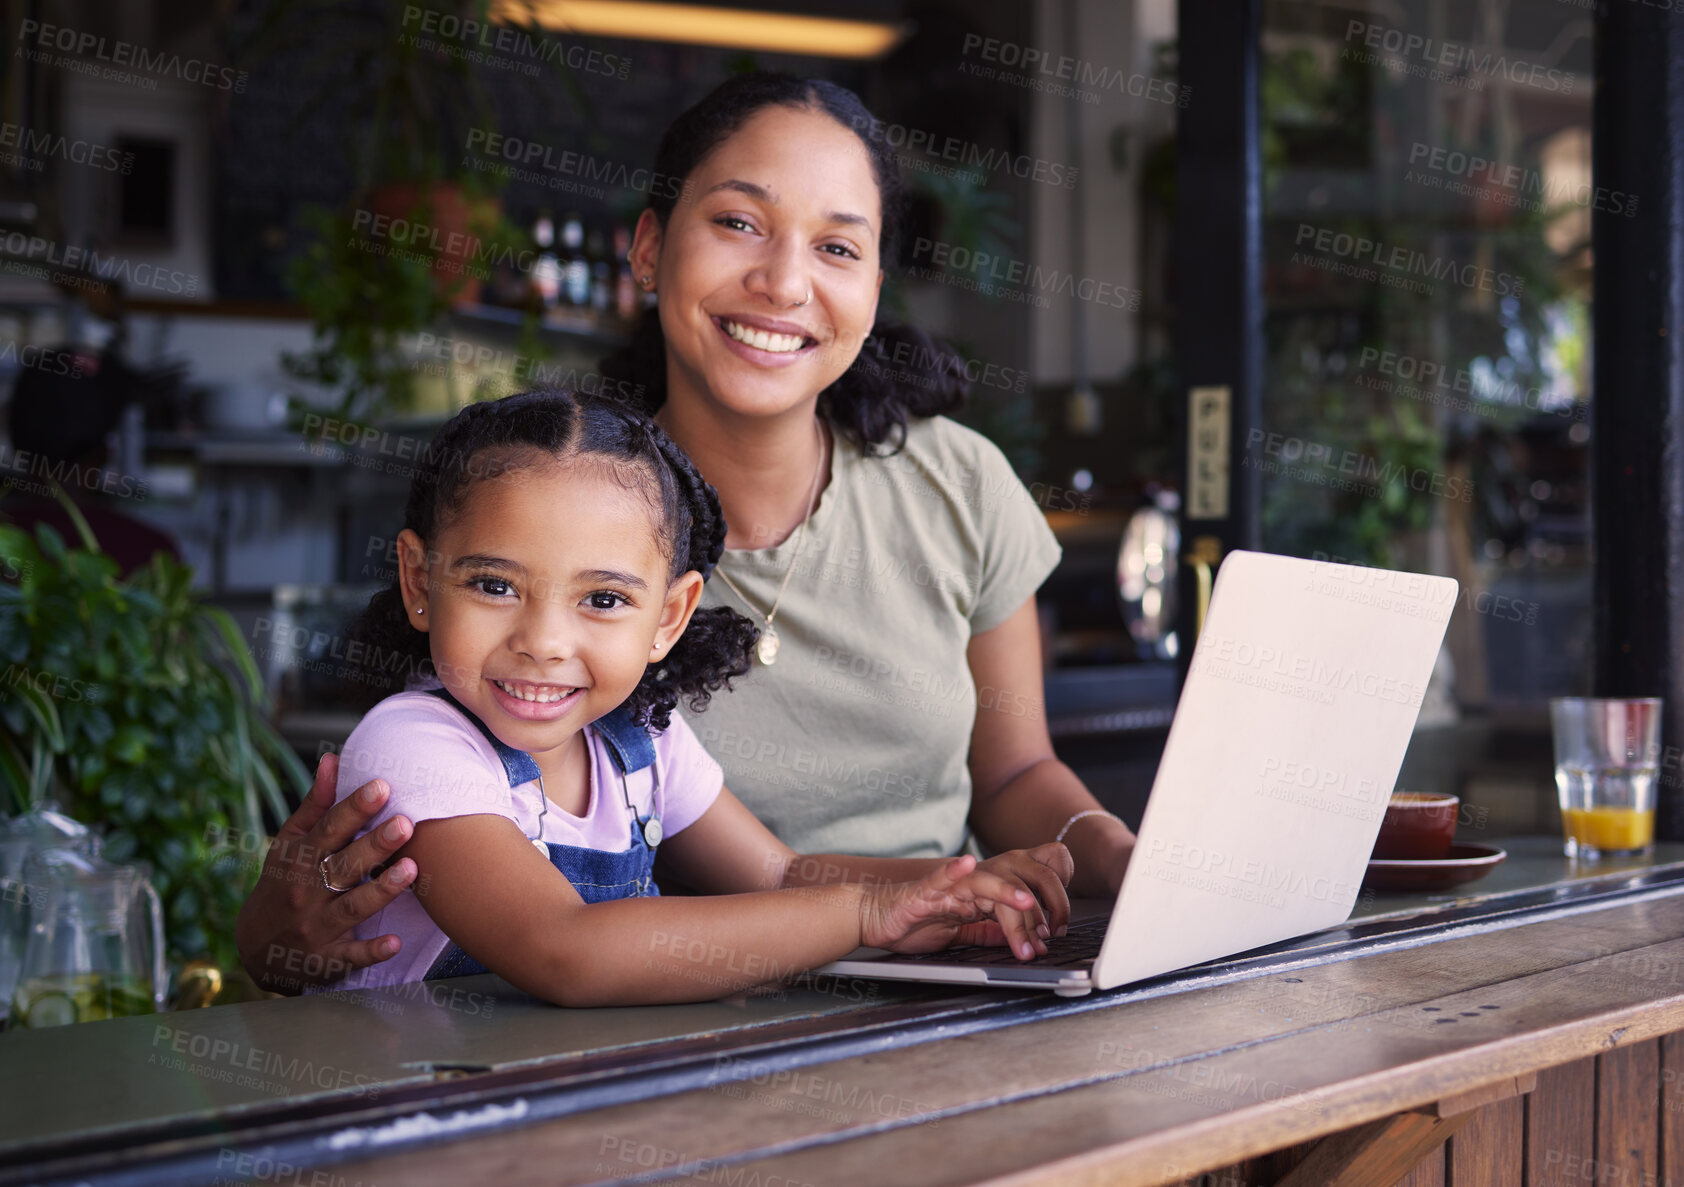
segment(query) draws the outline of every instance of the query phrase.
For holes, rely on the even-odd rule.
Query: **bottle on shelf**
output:
[[[548,214],[541,214],[533,224],[533,237],[538,253],[533,267],[532,282],[540,303],[544,309],[554,308],[561,296],[563,272],[561,263],[554,251],[554,224]]]
[[[576,309],[588,306],[590,294],[590,266],[584,252],[584,234],[582,222],[577,212],[569,212],[562,227],[562,245],[565,256],[565,268],[564,289],[566,304]]]

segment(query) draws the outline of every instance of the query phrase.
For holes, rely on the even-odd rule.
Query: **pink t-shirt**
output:
[[[387,804],[363,832],[377,828],[393,815],[403,814],[415,822],[466,815],[491,814],[508,817],[529,838],[616,853],[630,848],[632,820],[626,804],[626,792],[640,817],[655,812],[665,837],[676,835],[700,818],[714,802],[724,782],[720,765],[704,750],[687,724],[675,714],[667,730],[652,737],[656,762],[626,776],[623,794],[617,767],[597,730],[587,727],[591,795],[584,816],[571,815],[550,802],[539,823],[543,798],[537,779],[515,785],[496,750],[474,722],[450,702],[424,691],[407,691],[382,700],[355,727],[340,756],[335,798],[343,799],[372,778],[383,778],[392,789]],[[390,933],[402,937],[402,950],[392,959],[354,973],[329,988],[363,987],[419,981],[451,942],[408,890],[379,913],[355,927],[356,938],[369,939]]]

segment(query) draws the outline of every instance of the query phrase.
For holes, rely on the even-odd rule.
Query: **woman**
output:
[[[640,219],[630,257],[639,285],[658,296],[627,349],[604,363],[605,373],[640,386],[655,417],[716,488],[728,523],[727,551],[705,598],[747,614],[763,630],[756,669],[694,720],[696,733],[724,767],[726,784],[793,849],[913,858],[957,853],[972,835],[989,851],[1064,842],[1074,860],[1073,897],[1114,894],[1135,839],[1054,755],[1044,720],[1036,594],[1060,551],[1038,510],[992,444],[938,414],[956,407],[964,381],[925,334],[875,320],[884,260],[894,260],[900,195],[892,154],[856,95],[831,83],[752,73],[727,81],[676,120],[660,144],[654,175],[683,181],[658,190]],[[390,957],[396,937],[354,942],[349,929],[400,894],[418,872],[406,856],[371,883],[356,883],[403,847],[411,828],[401,817],[336,853],[384,803],[384,788],[373,784],[328,811],[336,772],[327,758],[306,803],[284,826],[238,924],[241,957],[263,985],[285,992]]]

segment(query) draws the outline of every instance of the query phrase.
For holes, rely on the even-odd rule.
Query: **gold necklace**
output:
[[[816,416],[815,423],[820,445],[819,460],[806,512],[798,529],[796,549],[769,611],[761,614],[724,572],[723,564],[716,566],[715,572],[744,605],[763,618],[766,627],[756,646],[756,655],[762,665],[771,666],[776,660],[780,647],[780,641],[773,623],[782,598],[801,554],[808,521],[812,515],[824,469],[825,449],[824,432]]]

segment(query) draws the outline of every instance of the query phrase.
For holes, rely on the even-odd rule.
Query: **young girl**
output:
[[[529,994],[572,1006],[685,1001],[717,997],[835,959],[863,944],[903,951],[930,951],[955,940],[1006,942],[1024,959],[1046,951],[1042,939],[1064,923],[1069,860],[1060,847],[1007,855],[978,870],[974,858],[805,860],[778,841],[723,787],[721,770],[672,711],[681,699],[698,712],[713,692],[746,672],[755,629],[727,608],[698,610],[703,583],[721,555],[726,532],[714,491],[655,423],[610,401],[534,391],[467,408],[440,430],[415,475],[398,544],[399,581],[374,599],[353,632],[371,668],[388,672],[414,659],[431,680],[380,702],[352,732],[339,762],[338,797],[379,776],[392,792],[373,828],[400,812],[415,824],[405,850],[427,876],[356,930],[359,939],[395,932],[402,948],[363,983],[383,984],[492,970]],[[651,875],[658,846],[663,869],[709,897],[660,898]],[[860,882],[797,889],[845,868]]]

